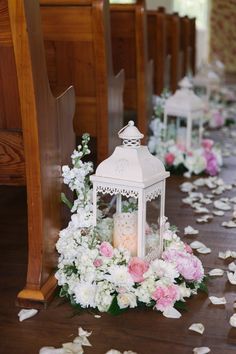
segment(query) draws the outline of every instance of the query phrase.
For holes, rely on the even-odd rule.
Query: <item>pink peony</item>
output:
[[[96,267],[100,267],[102,264],[103,263],[101,259],[95,259],[93,263],[94,266]]]
[[[181,251],[178,251],[174,249],[170,249],[166,251],[165,251],[162,256],[164,260],[175,264],[178,271],[187,281],[201,281],[204,275],[204,270],[201,262],[197,257],[192,254]]]
[[[156,304],[155,306],[157,310],[162,311],[166,310],[169,307],[173,307],[174,304],[180,297],[179,289],[177,285],[173,284],[172,284],[168,286],[158,286],[152,295],[152,299],[156,300]]]
[[[184,243],[184,247],[186,252],[192,254],[193,252],[192,248],[186,243]]]
[[[206,163],[207,167],[206,168],[206,172],[211,176],[215,176],[219,171],[219,169],[217,159],[214,153],[210,151],[205,151],[204,154],[205,160],[206,158]]]
[[[214,141],[210,139],[203,139],[202,142],[202,147],[206,150],[211,150],[214,144]]]
[[[113,249],[112,245],[108,242],[103,241],[99,248],[99,250],[101,255],[106,257],[111,258],[113,255]]]
[[[137,257],[133,257],[130,261],[128,265],[128,271],[132,277],[135,282],[141,282],[144,280],[143,275],[148,269],[149,267],[148,263],[142,259]]]
[[[175,158],[174,154],[173,154],[169,152],[169,154],[168,152],[165,156],[165,160],[166,164],[171,165],[172,165],[175,159]]]

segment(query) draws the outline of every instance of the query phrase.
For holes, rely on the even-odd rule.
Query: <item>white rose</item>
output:
[[[118,304],[121,309],[127,308],[128,307],[133,308],[137,306],[137,303],[135,294],[131,293],[124,293],[122,294],[118,294],[117,299]]]

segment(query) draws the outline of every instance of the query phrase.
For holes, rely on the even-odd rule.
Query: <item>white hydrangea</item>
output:
[[[109,281],[112,282],[115,286],[120,287],[124,287],[128,289],[132,287],[134,284],[132,277],[128,271],[128,270],[127,266],[123,265],[111,265],[109,269],[109,273],[111,273],[103,276]]]
[[[155,259],[150,265],[148,271],[144,274],[144,278],[146,278],[150,276],[151,275],[157,276],[159,278],[163,278],[163,277],[167,278],[172,282],[174,283],[175,278],[177,278],[179,277],[179,273],[174,265],[170,263],[160,259]]]
[[[156,284],[155,277],[153,276],[151,276],[149,277],[143,281],[137,289],[135,289],[135,295],[137,296],[138,300],[144,303],[149,304],[152,299],[151,298],[152,295],[156,288]]]
[[[108,311],[109,307],[110,307],[114,297],[114,295],[111,295],[114,293],[115,289],[114,285],[109,282],[105,280],[106,281],[99,282],[97,286],[97,290],[95,300],[97,306],[99,310],[99,311],[104,312]]]

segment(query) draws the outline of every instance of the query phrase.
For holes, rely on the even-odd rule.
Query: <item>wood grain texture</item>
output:
[[[190,58],[192,74],[194,75],[196,72],[196,54],[197,56],[196,49],[196,18],[190,18],[190,46],[191,60]]]
[[[27,298],[29,306],[31,302],[47,302],[55,288],[55,278],[52,282],[52,275],[57,262],[57,257],[55,251],[55,245],[60,227],[60,193],[62,188],[61,179],[61,165],[67,161],[74,146],[74,136],[72,124],[74,109],[74,93],[71,87],[61,96],[54,98],[50,90],[48,82],[42,35],[40,24],[39,4],[35,1],[26,0],[8,1],[9,13],[12,35],[18,82],[21,111],[26,171],[28,216],[28,263],[27,278],[25,287],[18,295],[18,303],[24,306]]]
[[[148,45],[149,59],[153,59],[153,65],[154,73],[153,77],[154,81],[154,94],[159,95],[163,92],[164,86],[164,77],[166,69],[165,67],[166,49],[167,44],[166,33],[166,16],[165,12],[161,10],[148,10]]]
[[[169,72],[168,74],[169,80],[168,79],[170,91],[171,90],[173,94],[174,93],[178,86],[178,82],[180,78],[180,43],[180,25],[179,16],[176,14],[168,14],[167,16],[166,14],[167,28],[167,56],[169,56],[170,60],[170,65],[168,65]]]
[[[151,101],[153,86],[152,88],[153,82],[152,78],[153,72],[152,62],[148,61],[147,32],[147,23],[145,3],[143,0],[139,0],[134,4],[110,4],[111,14],[112,51],[115,72],[124,67],[125,71],[124,106],[126,110],[132,110],[136,112],[137,118],[137,124],[140,130],[145,134],[146,134],[148,127],[148,122],[152,115],[152,101]]]
[[[123,96],[124,72],[119,70],[118,76],[114,76],[111,52],[110,23],[108,1],[99,0],[87,1],[63,1],[45,0],[41,2],[41,12],[49,78],[51,86],[57,85],[70,84],[74,84],[76,95],[76,111],[74,119],[74,129],[77,136],[81,136],[84,132],[88,132],[91,136],[97,138],[97,161],[100,162],[106,158],[114,149],[118,142],[117,133],[123,125]]]
[[[183,77],[187,75],[191,69],[190,56],[190,21],[188,17],[184,16],[185,17],[180,17],[180,47],[183,54],[181,69],[181,77]]]

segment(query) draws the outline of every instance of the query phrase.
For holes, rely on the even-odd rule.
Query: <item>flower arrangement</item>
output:
[[[72,155],[72,161],[73,167],[63,166],[63,173],[64,181],[75,193],[77,198],[72,205],[63,194],[63,201],[72,208],[72,217],[67,227],[61,231],[56,246],[59,253],[58,269],[56,273],[56,277],[61,288],[60,296],[68,298],[71,303],[78,308],[93,308],[103,312],[108,312],[112,314],[117,314],[127,309],[142,306],[150,307],[159,311],[164,314],[178,307],[182,308],[186,298],[197,293],[198,289],[205,290],[204,273],[201,261],[193,253],[191,247],[186,244],[177,236],[176,231],[166,222],[164,228],[164,251],[160,259],[154,259],[133,257],[126,248],[114,248],[111,242],[112,233],[109,218],[101,218],[96,229],[92,223],[92,211],[91,190],[89,175],[92,171],[92,163],[85,163],[81,160],[89,151],[88,146],[89,136],[84,134],[81,146]],[[129,213],[130,207],[127,203],[126,208]],[[131,206],[131,211],[135,209],[135,204]]]
[[[192,174],[198,175],[204,173],[214,176],[219,173],[222,162],[221,150],[216,146],[215,146],[213,141],[209,139],[203,139],[201,146],[195,149],[187,150],[182,144],[177,144],[172,139],[165,141],[163,137],[165,128],[158,117],[150,122],[150,128],[153,134],[149,137],[148,146],[151,153],[158,156],[163,162],[168,170],[173,173],[181,174],[185,174],[186,177],[191,177]]]

